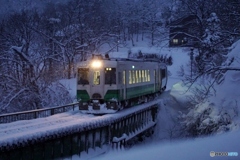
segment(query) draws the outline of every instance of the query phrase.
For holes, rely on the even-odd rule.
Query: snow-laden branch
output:
[[[19,80],[18,80],[9,74],[0,74],[0,77],[3,77],[9,79],[7,80],[12,80],[16,82],[17,83],[19,83]]]
[[[207,73],[211,73],[217,71],[224,71],[222,70],[229,71],[240,71],[240,67],[225,66],[215,66],[217,67],[212,67],[204,72]]]
[[[16,93],[12,96],[11,97],[12,93],[12,91],[6,98],[4,98],[8,100],[7,104],[6,104],[2,107],[1,108],[1,109],[5,109],[10,105],[12,101],[24,92],[30,90],[28,88],[24,88],[22,89]]]
[[[29,59],[27,55],[21,51],[19,47],[13,46],[12,45],[12,50],[16,53],[25,61],[31,65],[34,66],[34,63],[30,60],[32,59]]]
[[[44,37],[48,37],[47,38],[52,40],[52,41],[60,46],[66,47],[65,46],[65,44],[61,43],[57,40],[54,38],[49,36],[41,31],[38,30],[31,27],[27,27],[29,28],[37,33],[38,33],[44,36]]]
[[[216,77],[220,76],[218,75],[225,73],[222,71],[240,71],[240,67],[230,66],[214,66],[206,70],[205,71],[198,74],[189,80],[189,84],[188,88],[185,92],[185,93],[189,91],[192,86],[197,82],[199,78],[204,76],[205,75],[209,75],[209,74],[218,72],[217,75],[212,83],[209,86],[207,91],[208,93],[211,87],[212,89],[213,84],[217,81],[217,78]]]

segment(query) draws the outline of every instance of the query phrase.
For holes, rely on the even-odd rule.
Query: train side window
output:
[[[145,82],[144,74],[144,70],[142,70],[142,82]]]
[[[132,79],[131,70],[129,70],[129,84],[132,84]]]
[[[147,70],[145,70],[145,75],[144,79],[145,77],[145,82],[147,82],[148,81],[147,76]]]
[[[141,81],[141,70],[137,71],[140,73],[138,73],[139,79],[139,84]]]
[[[147,70],[147,80],[150,81],[150,72],[151,71]]]
[[[132,82],[134,85],[135,81],[135,72],[136,71],[132,70]]]
[[[100,83],[100,71],[94,71],[93,82],[94,85],[99,85]]]
[[[89,80],[88,82],[89,76],[89,69],[87,68],[79,68],[78,71],[78,84],[80,84],[84,85],[89,84]]]
[[[135,82],[138,83],[138,72],[139,71],[135,70]]]
[[[122,80],[123,84],[125,84],[126,74],[125,76],[126,72],[124,71],[123,70]]]

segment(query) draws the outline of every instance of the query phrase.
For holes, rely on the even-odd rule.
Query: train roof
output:
[[[99,60],[113,62],[113,63],[116,62],[125,62],[123,61],[128,62],[155,62],[161,64],[162,66],[166,66],[167,65],[159,60],[160,59],[154,58],[144,58],[146,57],[138,58],[121,58],[121,57],[119,58],[115,57],[111,58],[108,56],[103,57],[102,55],[95,55],[93,56],[91,57],[93,58],[90,58],[84,61],[82,61],[79,67],[82,67],[87,66],[88,63],[93,60]]]
[[[136,58],[130,58],[114,57],[110,57],[107,55],[106,54],[104,58],[102,55],[93,55],[92,58],[91,58],[86,61],[90,61],[96,59],[100,60],[113,61],[127,61],[142,62],[155,62],[164,63],[162,62],[157,58],[150,58],[146,57]]]

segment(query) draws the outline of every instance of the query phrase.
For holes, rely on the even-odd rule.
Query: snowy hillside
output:
[[[116,152],[114,151],[100,157],[93,159],[96,160],[112,160],[114,156],[114,160],[124,160],[122,159],[129,160],[157,160],[161,159],[164,160],[205,160],[220,159],[239,160],[240,155],[236,156],[228,157],[213,157],[215,158],[210,157],[210,151],[219,152],[236,152],[240,153],[240,144],[237,142],[240,137],[240,131],[235,131],[237,132],[227,133],[223,135],[220,135],[213,137],[200,138],[193,140],[172,141],[167,143],[154,144],[148,145],[144,145],[130,150],[124,151],[120,151]]]

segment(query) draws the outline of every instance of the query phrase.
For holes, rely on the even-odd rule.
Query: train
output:
[[[111,58],[107,55],[103,56],[99,54],[100,55],[94,55],[89,59],[80,63],[77,68],[77,98],[79,102],[79,110],[84,113],[97,114],[103,114],[114,113],[124,108],[127,108],[142,103],[149,101],[160,94],[166,89],[167,81],[167,68],[166,64],[160,62],[156,59],[149,59],[143,58],[139,59],[135,58]]]

